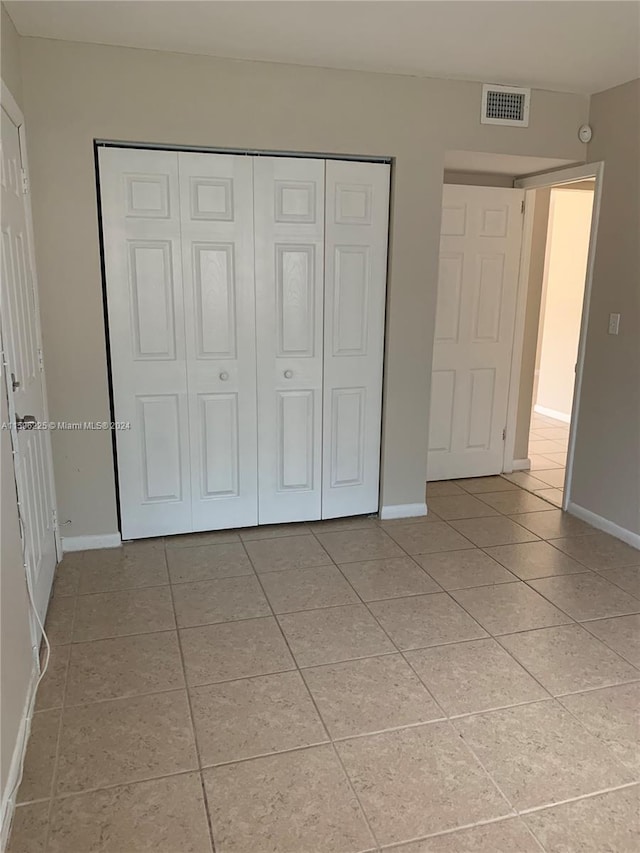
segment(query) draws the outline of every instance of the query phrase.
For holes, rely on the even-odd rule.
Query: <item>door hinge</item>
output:
[[[525,201],[523,198],[521,201],[521,214],[524,214],[525,210]]]
[[[506,427],[505,427],[502,432],[502,440],[505,441],[506,439]]]
[[[54,531],[58,531],[58,520],[57,511],[54,507],[54,509],[52,509],[52,515],[53,527]]]
[[[38,346],[37,350],[38,360],[40,371],[43,371],[44,367],[43,356],[42,348]]]
[[[29,179],[27,174],[24,168],[21,168],[22,190],[23,194],[26,195],[29,193]]]

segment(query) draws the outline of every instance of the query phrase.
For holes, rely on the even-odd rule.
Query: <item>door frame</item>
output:
[[[31,197],[31,193],[27,192],[22,195],[25,209],[25,218],[28,256],[32,275],[34,303],[37,320],[37,347],[43,353],[41,317],[38,280],[36,262]],[[29,171],[27,155],[25,120],[21,110],[4,80],[0,80],[0,103],[18,130],[22,170],[23,175],[29,187]],[[49,484],[51,505],[56,519],[54,526],[56,557],[57,563],[61,560],[63,552],[58,519],[52,448],[50,439],[47,443],[46,462],[50,472]],[[46,379],[46,371],[42,368],[41,379],[43,398],[43,407],[46,421],[50,420]],[[31,619],[32,637],[39,642],[40,630],[36,619]],[[10,401],[9,390],[9,379],[5,366],[3,366],[4,381],[6,385],[8,401]],[[30,567],[24,567],[28,576],[30,592],[33,580],[30,574]],[[17,490],[18,486],[14,467],[14,478]],[[9,321],[3,318],[3,326]]]
[[[574,463],[576,428],[580,408],[589,314],[604,171],[604,161],[590,163],[541,173],[516,179],[513,187],[525,189],[525,212],[523,226],[523,237],[517,299],[507,418],[507,431],[503,469],[507,472],[513,471],[518,406],[519,398],[526,309],[528,290],[535,202],[534,191],[578,182],[587,178],[595,178],[593,204],[578,347],[563,497],[562,509],[566,511],[571,501],[571,491]]]

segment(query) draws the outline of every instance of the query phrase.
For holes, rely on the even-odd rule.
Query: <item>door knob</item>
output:
[[[293,371],[291,370],[285,370],[284,373],[284,377],[287,379],[289,379],[293,377]]]
[[[22,429],[27,430],[32,429],[36,426],[37,421],[36,417],[32,415],[26,415],[23,417],[16,415],[16,427],[18,430]]]
[[[229,377],[229,374],[225,371],[224,371],[219,374],[219,376],[220,380],[225,381],[227,381]]]

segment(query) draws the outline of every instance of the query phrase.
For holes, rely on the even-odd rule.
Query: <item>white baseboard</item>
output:
[[[531,467],[531,462],[529,458],[522,459],[514,459],[512,465],[512,471],[529,471]]]
[[[34,663],[32,671],[21,721],[14,746],[5,787],[3,791],[0,809],[0,850],[4,851],[7,845],[12,821],[15,809],[16,791],[10,800],[10,795],[18,780],[22,763],[23,756],[27,746],[34,706],[34,693],[39,674]]]
[[[534,411],[539,414],[567,423],[571,423],[571,414],[569,414],[555,410],[540,406],[536,404],[534,407]]]
[[[588,510],[581,506],[570,501],[567,507],[569,513],[590,524],[594,527],[613,536],[640,550],[640,534],[635,533],[612,522],[607,519]]]
[[[389,520],[422,516],[426,516],[428,512],[426,503],[415,503],[413,504],[391,505],[382,507],[380,513],[380,518],[384,520]]]
[[[62,537],[62,546],[63,552],[69,552],[87,550],[112,548],[119,547],[122,543],[120,532],[114,534],[104,534],[69,537]]]

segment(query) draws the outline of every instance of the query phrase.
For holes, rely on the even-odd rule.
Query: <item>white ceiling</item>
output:
[[[236,2],[132,0],[125,2],[16,0],[4,3],[21,35],[255,60],[412,75],[487,81],[590,94],[640,77],[640,3],[635,0],[565,0],[554,2],[462,0],[443,2],[336,0],[325,2],[283,2],[271,0]]]

